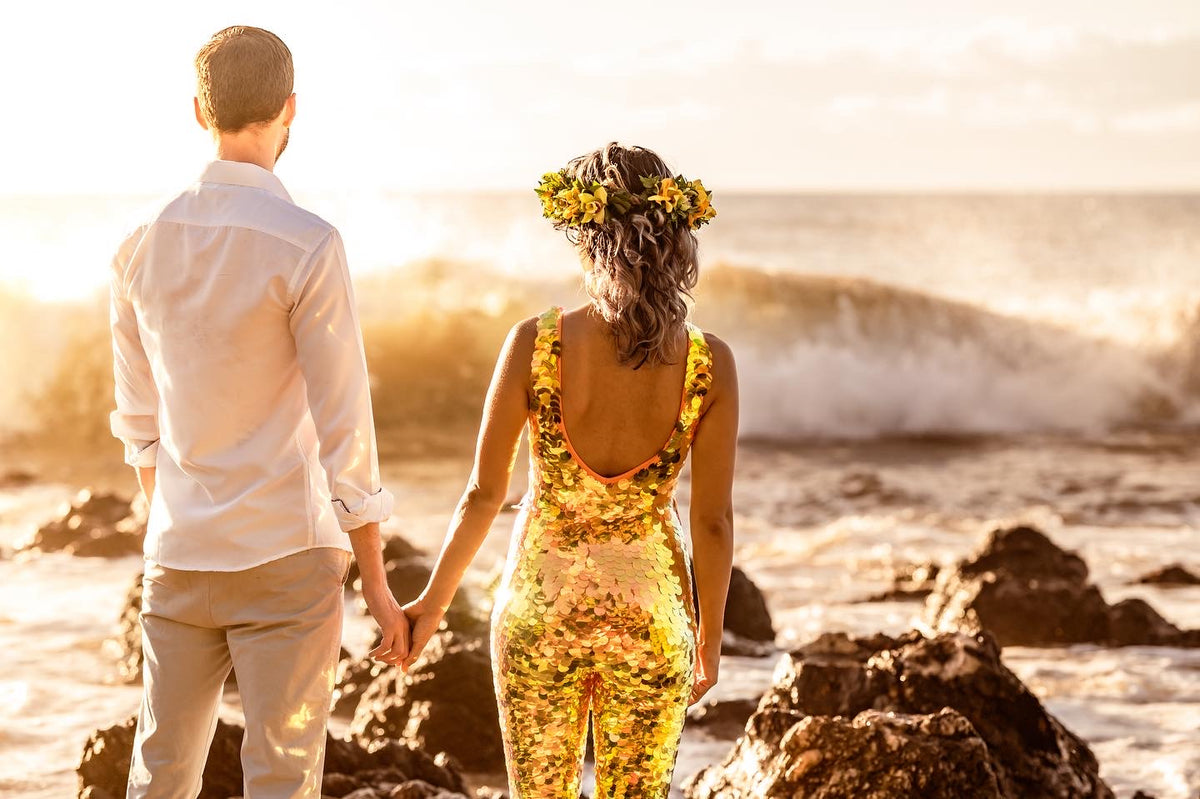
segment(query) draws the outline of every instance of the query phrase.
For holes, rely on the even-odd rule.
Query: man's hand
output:
[[[403,662],[402,667],[406,672],[420,654],[438,628],[445,612],[443,608],[424,598],[419,598],[403,606],[403,611],[412,626],[412,638],[410,652]]]
[[[393,665],[399,665],[410,653],[410,631],[409,622],[387,584],[383,583],[370,586],[364,585],[362,592],[369,611],[380,628],[382,637],[381,643],[369,652],[369,656],[379,661]]]
[[[717,682],[719,667],[721,642],[719,638],[715,643],[704,641],[698,643],[693,688],[688,702],[689,706],[696,704]]]
[[[382,541],[378,523],[370,523],[348,533],[359,567],[361,582],[361,592],[370,613],[380,627],[382,638],[380,645],[370,651],[369,656],[385,663],[398,664],[409,654],[410,631],[408,621],[391,591],[387,582],[386,571],[382,557]]]

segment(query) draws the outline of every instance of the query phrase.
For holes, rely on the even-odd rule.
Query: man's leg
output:
[[[243,572],[231,573],[216,605],[218,617],[226,624],[228,641],[246,720],[246,732],[242,752],[246,799],[319,799],[327,725],[342,631],[344,581],[350,562],[349,552],[328,548],[320,548],[298,553]]]
[[[144,662],[143,671],[144,696],[139,716],[126,799],[194,799],[200,791],[201,778],[216,725],[223,684],[231,668],[224,630],[213,627],[208,612],[208,573],[177,571],[148,563],[143,583],[142,625]]]

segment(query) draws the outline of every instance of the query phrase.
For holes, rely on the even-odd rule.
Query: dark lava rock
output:
[[[126,684],[138,682],[141,678],[143,661],[142,638],[142,630],[140,622],[143,588],[143,574],[139,572],[127,592],[116,634],[105,644],[116,655],[118,679]]]
[[[384,539],[382,554],[385,565],[394,561],[402,561],[422,558],[423,552],[398,535]],[[350,587],[361,577],[357,561],[351,564],[346,583]]]
[[[340,798],[364,789],[385,797],[398,786],[415,780],[436,788],[438,799],[467,799],[465,779],[456,766],[442,755],[432,757],[423,751],[396,741],[379,740],[367,747],[328,736],[326,746],[324,795]],[[87,741],[77,772],[79,776],[79,797],[102,799],[108,795],[116,799],[125,795],[137,718],[132,718],[123,723],[94,733]],[[241,726],[219,721],[203,776],[203,784],[198,799],[225,799],[242,795],[243,781],[240,751],[244,731]]]
[[[692,799],[763,799],[770,797],[877,797],[881,798],[995,796],[1007,799],[1112,799],[1113,793],[1099,777],[1097,761],[1087,745],[1055,719],[1000,660],[1000,647],[987,635],[944,634],[930,639],[915,632],[896,638],[881,635],[858,639],[830,634],[781,658],[772,688],[764,694],[744,734],[722,764],[706,768],[688,781],[684,794]]]
[[[734,739],[741,735],[745,730],[747,721],[757,708],[758,700],[752,699],[712,700],[707,698],[687,709],[687,726],[702,729],[712,737]]]
[[[770,710],[756,715],[734,754],[746,759],[751,771],[731,782],[723,772],[708,768],[685,785],[685,795],[698,799],[810,797],[825,799],[1003,799],[987,748],[967,719],[946,707],[935,714],[910,716],[864,710],[854,718],[803,715],[795,711]],[[769,761],[761,764],[754,753],[765,750],[773,753]]]
[[[1200,585],[1200,576],[1189,571],[1181,564],[1175,563],[1144,574],[1133,582],[1140,584],[1151,584],[1163,586],[1177,586]]]
[[[925,563],[923,564],[909,564],[895,569],[892,578],[892,586],[885,591],[868,596],[863,602],[903,601],[924,599],[933,591],[940,568],[937,564]]]
[[[22,469],[10,469],[0,474],[0,488],[18,488],[31,485],[37,481],[37,475],[30,471]]]
[[[1061,549],[1040,531],[1024,526],[993,529],[980,550],[951,569],[943,570],[925,606],[925,621],[935,631],[990,632],[1002,646],[1045,646],[1091,643],[1120,646],[1133,645],[1195,646],[1199,632],[1178,630],[1147,606],[1109,606],[1096,586],[1088,582],[1088,567],[1078,555]],[[1143,627],[1128,622],[1138,618],[1150,625]]]
[[[334,715],[342,717],[352,717],[365,690],[376,678],[390,667],[369,657],[356,658],[346,653],[339,661],[336,674],[332,711]]]
[[[724,629],[753,641],[771,642],[775,641],[775,632],[763,593],[738,566],[734,566],[731,573],[724,617]]]
[[[1194,648],[1200,647],[1200,629],[1182,630],[1165,619],[1144,600],[1137,598],[1129,598],[1109,607],[1110,640],[1118,645],[1139,645],[1168,646]]]
[[[756,641],[736,634],[725,628],[722,635],[721,650],[722,655],[753,657],[767,657],[775,654],[779,651],[773,642]]]
[[[470,586],[462,584],[456,592],[443,620],[443,628],[473,636],[486,636],[489,629],[490,608],[476,598]],[[431,570],[423,561],[409,559],[387,561],[386,568],[388,585],[399,603],[404,604],[416,598],[426,586],[431,575]],[[369,612],[364,601],[359,597],[359,611],[365,615]],[[354,588],[361,593],[361,579],[355,581]]]
[[[448,632],[436,634],[407,673],[396,667],[387,668],[364,690],[350,730],[357,739],[395,738],[410,742],[423,748],[447,752],[472,771],[499,771],[505,768],[488,644],[485,639]]]
[[[60,518],[43,525],[23,548],[34,549],[44,552],[61,551],[84,557],[115,557],[140,554],[145,534],[145,503],[130,501],[112,493],[95,494],[89,489],[83,489],[64,510]]]

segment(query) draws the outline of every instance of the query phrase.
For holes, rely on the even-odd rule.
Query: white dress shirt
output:
[[[128,237],[114,259],[110,294],[117,410],[111,416],[112,432],[125,443],[128,464],[156,467],[156,487],[151,502],[145,550],[146,558],[173,569],[237,571],[317,546],[351,549],[345,531],[388,518],[393,496],[381,487],[365,357],[342,241],[332,225],[295,205],[274,173],[252,164],[215,160],[194,184]]]

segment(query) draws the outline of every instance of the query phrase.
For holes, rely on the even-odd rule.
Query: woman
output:
[[[463,575],[505,499],[519,435],[528,422],[531,447],[531,487],[522,504],[492,619],[491,649],[509,779],[514,799],[578,797],[588,713],[592,714],[596,760],[596,797],[667,797],[686,709],[717,681],[723,616],[732,556],[732,484],[738,420],[737,382],[733,357],[727,345],[686,322],[687,299],[698,278],[695,230],[716,215],[703,184],[672,177],[661,159],[649,150],[612,144],[546,176],[538,190],[545,215],[574,242],[583,262],[589,304],[565,314],[557,307],[513,327],[498,362],[488,396],[473,472],[426,590],[404,609],[414,628],[408,667],[435,631]],[[691,537],[700,608],[698,622],[673,491],[689,450],[694,453],[691,481]]]

